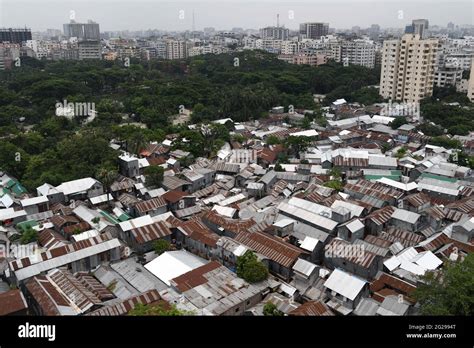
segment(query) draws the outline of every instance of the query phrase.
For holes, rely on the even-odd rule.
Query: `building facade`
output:
[[[473,102],[474,102],[474,60],[473,58],[471,65],[470,75],[468,85],[468,91],[467,95],[470,101]]]
[[[328,35],[329,31],[329,24],[327,23],[315,22],[307,22],[309,23],[304,23],[300,24],[300,31],[299,31],[301,36],[310,39],[320,39],[322,35],[323,36],[324,36]]]
[[[260,37],[263,39],[287,40],[288,40],[289,34],[289,29],[282,27],[276,26],[278,27],[267,27],[260,29]]]
[[[401,40],[389,40],[384,42],[381,73],[380,90],[380,95],[384,98],[406,102],[417,102],[425,97],[433,95],[434,73],[438,40],[434,39],[421,39],[419,35],[409,34],[405,34]]]
[[[64,35],[69,38],[75,37],[79,40],[100,40],[100,31],[99,24],[89,20],[88,23],[77,23],[73,21],[69,23],[63,25]]]
[[[183,59],[187,57],[187,49],[186,42],[181,40],[168,40],[166,43],[166,58],[171,60],[174,59]]]
[[[25,29],[7,28],[1,28],[0,31],[0,42],[4,42],[15,43],[19,44],[23,42],[25,42],[32,39],[31,29],[23,28]]]
[[[364,66],[370,68],[375,68],[375,59],[376,45],[372,42],[361,40],[355,40],[353,41],[345,41],[339,46],[340,52],[337,56],[339,60],[345,64],[358,65]]]

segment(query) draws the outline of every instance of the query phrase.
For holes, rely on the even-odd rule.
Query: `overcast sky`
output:
[[[206,27],[214,27],[218,29],[230,29],[234,27],[252,28],[257,29],[264,26],[276,25],[276,15],[280,13],[280,24],[295,30],[301,22],[316,21],[328,22],[332,28],[350,28],[355,25],[364,28],[376,23],[384,27],[403,27],[416,18],[427,18],[431,24],[445,25],[450,21],[456,24],[474,24],[474,1],[470,0],[337,0],[307,0],[281,1],[259,0],[250,1],[244,0],[190,0],[184,1],[154,0],[0,0],[0,27],[28,26],[34,31],[40,31],[50,28],[62,29],[62,24],[68,22],[72,10],[77,22],[85,22],[88,18],[99,23],[101,31],[154,29],[169,30],[186,30],[192,28],[192,14],[194,9],[195,17],[195,29],[200,30]],[[180,20],[180,14],[185,16]]]

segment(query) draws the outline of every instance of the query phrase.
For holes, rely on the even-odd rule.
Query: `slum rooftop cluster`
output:
[[[417,306],[412,295],[426,272],[439,272],[447,260],[459,262],[474,249],[474,186],[470,169],[448,161],[454,150],[427,144],[429,137],[416,132],[411,123],[394,130],[388,126],[394,117],[360,114],[360,109],[340,101],[325,110],[330,121],[327,128],[302,129],[298,124],[304,112],[285,114],[277,107],[264,120],[246,123],[233,123],[233,133],[244,135],[245,142],[233,141],[223,146],[214,158],[193,158],[189,152],[171,149],[177,135],[168,135],[166,141],[150,143],[138,154],[129,154],[113,141],[110,145],[120,151],[120,173],[110,187],[93,178],[82,178],[55,186],[45,183],[29,194],[18,180],[5,173],[0,174],[0,244],[6,245],[0,259],[0,314],[67,315],[125,315],[139,303],[172,305],[199,315],[262,315],[265,303],[271,302],[286,315],[417,315]],[[272,274],[267,280],[251,284],[235,274],[237,258],[252,250]],[[283,140],[289,137],[305,137],[311,145],[297,152],[267,142],[270,136]],[[144,168],[160,165],[165,169],[161,187],[150,187],[146,182]],[[38,232],[38,240],[19,248],[18,237],[32,229]],[[162,238],[171,244],[171,249],[158,256],[154,250],[154,243]],[[284,151],[288,159],[277,172],[275,165]],[[324,186],[330,181],[340,181],[340,189]],[[461,140],[467,143],[474,141],[472,135]],[[406,149],[402,156],[396,156],[401,146]],[[224,124],[232,119],[214,121]]]

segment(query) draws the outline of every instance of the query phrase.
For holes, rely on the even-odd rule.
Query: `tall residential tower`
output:
[[[436,60],[436,54],[438,46],[438,40],[434,39],[421,39],[419,34],[406,34],[399,40],[392,40],[384,41],[381,71],[380,90],[380,95],[388,99],[406,102],[417,102],[425,97],[432,96],[434,80],[434,72]]]

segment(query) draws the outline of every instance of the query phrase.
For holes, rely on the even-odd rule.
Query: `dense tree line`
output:
[[[279,105],[315,109],[312,94],[329,94],[328,103],[332,98],[345,97],[352,101],[371,102],[374,97],[373,90],[364,87],[378,82],[378,72],[358,66],[344,67],[333,62],[317,67],[291,65],[277,59],[275,55],[260,51],[247,51],[242,53],[200,56],[181,61],[167,61],[155,60],[143,62],[134,59],[128,68],[122,62],[94,61],[67,61],[47,62],[28,58],[22,59],[22,65],[11,70],[0,72],[0,168],[17,177],[27,188],[32,189],[45,182],[55,185],[65,181],[86,176],[96,176],[99,170],[107,170],[115,167],[117,153],[108,146],[111,139],[122,141],[130,152],[136,153],[150,140],[162,141],[167,133],[178,133],[179,139],[175,146],[191,152],[196,156],[211,156],[230,137],[225,126],[212,126],[204,137],[199,130],[192,131],[183,126],[171,126],[170,117],[179,113],[180,106],[194,111],[191,122],[202,122],[227,117],[242,121],[261,118],[272,106]],[[78,117],[71,120],[55,115],[56,103],[94,103],[98,116],[85,126]],[[146,123],[147,129],[126,124],[135,122]],[[344,95],[350,88],[351,96]]]
[[[421,113],[425,120],[435,123],[437,127],[429,124],[422,126],[420,130],[428,135],[435,136],[443,135],[445,128],[450,135],[467,135],[470,131],[474,130],[474,107],[465,94],[456,91],[455,87],[439,88],[434,87],[433,96],[425,99],[421,102]]]

